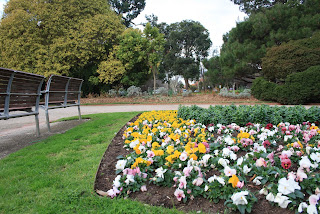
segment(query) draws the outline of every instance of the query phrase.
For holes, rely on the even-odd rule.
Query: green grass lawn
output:
[[[138,113],[136,112],[128,113],[115,113],[90,115],[91,120],[72,129],[63,134],[59,134],[52,136],[45,140],[27,147],[0,160],[0,213],[113,213],[180,213],[176,210],[172,210],[159,207],[148,206],[136,201],[121,199],[114,199],[98,197],[93,190],[95,175],[101,159],[112,139],[121,127]]]

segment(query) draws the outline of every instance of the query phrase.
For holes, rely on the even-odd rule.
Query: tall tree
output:
[[[184,20],[184,21],[177,23],[172,24],[166,28],[167,34],[166,36],[165,55],[162,67],[169,73],[176,75],[180,75],[184,77],[187,89],[189,86],[189,80],[194,80],[199,78],[199,64],[202,59],[208,55],[208,50],[211,45],[211,39],[210,41],[208,30],[204,27],[198,22],[190,20]]]
[[[270,8],[277,4],[284,4],[290,1],[291,0],[230,0],[235,4],[236,4],[240,6],[240,10],[246,13],[247,14],[249,14],[262,11],[263,9]],[[300,1],[298,2],[303,2],[304,1]],[[297,2],[299,1],[295,1]]]
[[[123,22],[127,28],[128,27],[131,26],[132,22],[132,20],[136,18],[144,9],[146,4],[145,1],[146,0],[109,0],[110,4],[114,10],[117,14],[122,16]]]
[[[51,74],[71,75],[77,77],[85,78],[84,90],[99,90],[100,86],[87,86],[86,84],[96,83],[96,76],[98,76],[96,69],[97,65],[107,57],[113,45],[117,43],[117,37],[124,29],[120,18],[111,10],[107,2],[103,0],[94,0],[90,1],[78,0],[49,1],[43,0],[33,1],[21,0],[8,1],[5,8],[3,17],[0,24],[0,66],[34,73],[43,74],[47,76]]]
[[[159,66],[162,59],[162,56],[164,48],[164,42],[165,42],[163,34],[159,33],[159,32],[158,28],[154,27],[152,27],[150,23],[148,23],[145,28],[143,32],[144,33],[144,37],[148,40],[147,47],[147,52],[148,62],[152,75],[153,73],[154,90],[156,90],[156,74],[157,76]]]

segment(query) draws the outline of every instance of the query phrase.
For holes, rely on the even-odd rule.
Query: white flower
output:
[[[231,151],[230,155],[230,159],[235,161],[237,159],[237,155]]]
[[[259,194],[267,196],[268,194],[268,190],[266,188],[262,188],[259,192]]]
[[[129,146],[131,147],[129,148],[134,148],[135,147],[140,143],[139,139],[137,139],[135,140],[131,142],[130,142]]]
[[[206,184],[204,190],[204,191],[208,191],[209,188]]]
[[[225,137],[224,140],[225,141],[227,145],[233,145],[234,143],[234,142],[230,135],[229,135]]]
[[[307,203],[306,202],[302,202],[302,204],[301,202],[298,208],[298,211],[299,213],[303,212],[304,209],[308,207]]]
[[[161,167],[155,170],[155,171],[157,175],[156,176],[164,179],[164,174],[167,170],[168,169],[163,169],[163,167]]]
[[[290,135],[285,135],[284,137],[284,141],[287,142],[288,140],[289,139],[290,139],[294,136]]]
[[[282,208],[287,208],[288,204],[292,202],[292,201],[287,199],[290,199],[286,196],[282,196],[282,194],[280,193],[278,193],[275,198],[274,201],[275,203],[279,203],[277,204]]]
[[[310,156],[310,158],[314,161],[318,162],[319,164],[320,160],[320,153],[318,152],[316,153],[312,153]]]
[[[243,163],[244,159],[245,158],[241,157],[237,160],[237,165],[239,166]]]
[[[214,126],[212,126],[208,128],[209,133],[210,132],[213,132],[214,130]]]
[[[257,176],[252,182],[256,185],[260,185],[261,183],[261,181],[260,180],[264,178],[260,176]]]
[[[218,160],[218,163],[224,167],[225,167],[229,164],[229,160],[221,158]]]
[[[307,208],[307,210],[308,214],[318,214],[317,210],[316,205],[309,205]]]
[[[127,175],[127,177],[125,181],[125,182],[128,186],[130,183],[134,183],[135,182],[134,177],[133,175]]]
[[[119,175],[114,179],[113,184],[113,186],[117,188],[119,188],[121,184],[120,183],[121,175]]]
[[[222,152],[222,156],[225,157],[229,157],[229,156],[231,152],[232,151],[227,148],[223,148]]]
[[[281,178],[278,183],[279,184],[278,188],[278,192],[283,194],[286,195],[287,195],[294,192],[296,188],[297,189],[300,190],[301,188],[298,183],[299,182],[296,182],[293,178],[289,178],[288,180],[285,178]]]
[[[247,191],[240,191],[242,192],[234,193],[231,197],[231,198],[233,202],[233,204],[238,205],[244,205],[248,204],[247,200],[245,196],[249,194],[249,192]]]
[[[182,161],[183,161],[187,160],[188,156],[187,152],[182,152],[180,155],[179,159]]]
[[[310,160],[309,160],[307,156],[303,156],[299,162],[300,167],[308,169],[310,168],[312,164]]]
[[[306,152],[309,156],[311,149],[311,148],[312,147],[308,146],[306,148]]]
[[[243,173],[246,175],[251,171],[251,167],[250,169],[247,165],[244,165],[243,169]]]
[[[219,155],[219,150],[214,150],[214,155],[217,156]]]
[[[270,192],[266,197],[267,200],[271,202],[274,202],[275,198],[274,194]]]
[[[224,168],[224,173],[225,175],[230,177],[231,176],[236,174],[236,170],[231,168],[227,166]]]
[[[205,165],[208,161],[208,160],[213,156],[209,154],[205,154],[202,158],[202,160],[204,161]]]
[[[201,185],[203,182],[204,181],[203,178],[199,177],[195,179],[194,179],[192,183],[193,185],[197,186],[201,186]]]
[[[211,183],[215,181],[216,180],[221,184],[224,186],[225,184],[225,182],[223,178],[221,177],[219,177],[215,175],[211,177],[208,179],[209,184],[210,183]]]
[[[118,160],[116,164],[116,170],[122,170],[120,171],[124,170],[125,166],[126,166],[127,160]]]

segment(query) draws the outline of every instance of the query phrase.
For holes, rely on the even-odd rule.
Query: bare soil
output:
[[[175,104],[179,103],[184,104],[220,104],[222,105],[235,103],[233,104],[261,104],[263,103],[270,104],[256,99],[253,97],[249,98],[237,99],[225,97],[222,97],[214,93],[197,93],[190,96],[184,97],[180,95],[172,96],[163,96],[159,95],[153,96],[128,97],[107,97],[101,96],[97,97],[93,96],[89,96],[80,100],[82,104],[139,104]],[[276,103],[271,103],[274,104]]]
[[[177,209],[185,212],[200,211],[207,213],[223,213],[227,210],[227,213],[238,213],[238,212],[229,210],[228,208],[224,206],[224,200],[216,204],[209,200],[202,197],[198,197],[193,200],[189,200],[185,203],[177,201],[174,195],[175,188],[164,187],[160,187],[150,183],[147,187],[148,191],[146,192],[135,192],[130,194],[129,198],[133,200],[137,200],[145,204],[148,204],[154,206],[162,206],[167,208],[171,208],[175,207]],[[120,130],[109,145],[102,159],[96,175],[96,179],[94,187],[95,191],[100,190],[106,192],[112,188],[112,183],[116,176],[115,167],[117,161],[116,157],[120,155],[125,156],[131,152],[123,148],[124,143],[122,137],[122,135],[126,127],[124,125]],[[283,209],[277,206],[272,206],[265,198],[265,196],[256,194],[258,201],[253,208],[252,213],[257,214],[273,213],[276,214],[293,214],[294,212],[287,209]],[[132,119],[131,122],[135,121],[138,117],[138,115]]]

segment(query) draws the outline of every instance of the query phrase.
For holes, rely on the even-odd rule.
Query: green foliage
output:
[[[320,66],[313,66],[303,72],[296,73],[288,75],[285,81],[285,84],[281,85],[271,82],[269,82],[263,78],[259,78],[255,80],[252,88],[252,92],[254,96],[258,99],[272,101],[280,102],[282,104],[302,104],[310,102],[318,102],[320,99]]]
[[[187,86],[188,88],[188,80],[195,80],[199,78],[199,64],[202,59],[208,55],[208,50],[211,46],[211,42],[209,36],[208,30],[206,29],[198,22],[190,20],[185,20],[178,23],[174,23],[169,26],[165,25],[161,25],[160,31],[165,33],[166,40],[165,49],[165,53],[162,65],[161,64],[162,73],[166,73],[170,76],[175,75],[180,75],[184,77]]]
[[[89,80],[91,76],[97,77],[97,73],[95,71],[88,75],[84,74],[88,68],[91,72],[93,67],[97,67],[107,57],[112,46],[117,43],[117,36],[123,31],[124,27],[121,23],[121,19],[110,9],[107,1],[101,0],[86,1],[82,0],[56,1],[48,1],[42,0],[36,1],[17,0],[13,1],[8,1],[4,11],[4,15],[1,20],[0,29],[0,66],[23,71],[40,74],[47,76],[51,74],[68,75],[76,77],[86,76],[84,84],[90,84]],[[83,88],[90,88],[92,86],[87,86]]]
[[[179,106],[178,117],[186,120],[195,119],[197,123],[208,124],[228,124],[235,123],[241,126],[245,125],[249,122],[253,123],[268,124],[268,123],[277,124],[281,122],[288,122],[292,124],[296,124],[308,121],[313,122],[319,121],[320,108],[315,106],[308,109],[301,106],[292,107],[278,106],[259,105],[251,106],[243,105],[237,106],[233,105],[227,106],[211,106],[207,109],[199,107],[194,105],[190,107],[184,106]]]
[[[249,14],[261,11],[264,9],[272,7],[277,4],[283,4],[288,2],[288,0],[249,0],[231,0],[233,3],[239,5],[241,11],[246,12],[244,13]]]
[[[317,0],[308,0],[301,4],[290,3],[284,4],[276,4],[268,9],[261,9],[261,12],[253,13],[244,21],[236,24],[238,25],[223,37],[224,43],[221,50],[220,61],[223,75],[231,79],[236,78],[240,78],[244,76],[248,76],[254,73],[259,73],[261,70],[262,58],[266,55],[267,48],[287,42],[291,40],[296,40],[311,37],[313,33],[319,29],[320,25],[319,19],[320,17],[320,2]],[[263,2],[261,1],[253,1],[256,2]]]
[[[126,27],[130,27],[132,23],[132,20],[136,18],[144,9],[146,4],[145,0],[109,0],[109,2],[112,7],[117,14],[122,16],[123,22]]]
[[[272,48],[268,49],[266,55],[262,60],[263,75],[267,79],[274,81],[278,79],[284,79],[290,74],[304,71],[311,66],[318,65],[320,61],[320,32],[316,32],[312,37],[304,39],[292,41],[282,44],[279,46],[273,46]]]

